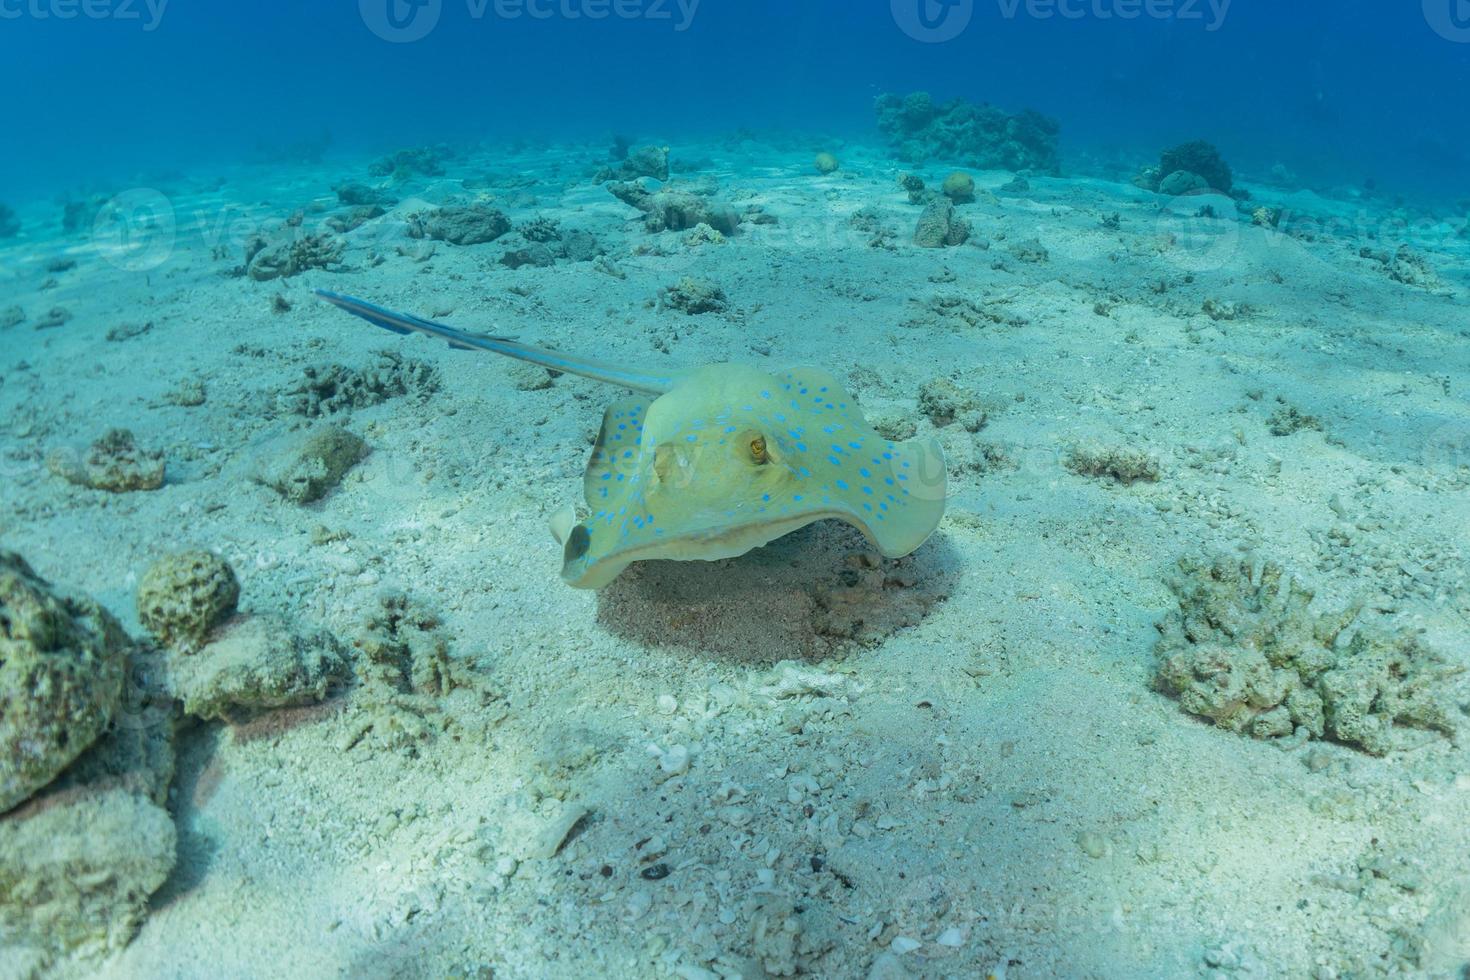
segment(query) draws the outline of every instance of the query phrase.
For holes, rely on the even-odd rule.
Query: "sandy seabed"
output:
[[[607,151],[583,145],[465,154],[443,176],[390,186],[398,203],[345,234],[335,263],[262,282],[240,272],[247,239],[309,232],[343,210],[330,188],[365,176],[367,161],[252,169],[125,192],[125,236],[103,215],[91,235],[28,235],[0,247],[0,290],[27,318],[3,331],[0,540],[60,587],[97,598],[140,637],[134,590],[152,560],[186,546],[217,551],[240,575],[243,609],[352,641],[388,592],[429,611],[463,685],[398,709],[353,705],[362,689],[248,721],[181,725],[171,802],[178,862],[132,942],[109,958],[62,961],[59,976],[884,977],[1460,976],[1470,962],[1470,747],[1417,729],[1382,757],[1329,741],[1249,738],[1189,715],[1152,685],[1159,620],[1178,607],[1168,581],[1180,556],[1203,551],[1273,560],[1313,587],[1324,610],[1360,600],[1374,622],[1421,633],[1453,663],[1470,666],[1470,244],[1454,228],[1376,199],[1250,184],[1258,200],[1285,209],[1276,228],[1215,200],[1220,219],[1120,181],[979,173],[966,243],[932,250],[912,244],[918,215],[881,150],[846,146],[837,173],[813,173],[811,144],[678,146],[699,170],[683,176],[750,219],[732,236],[647,231],[639,215],[588,178]],[[935,536],[910,559],[883,563],[845,526],[814,526],[731,562],[638,565],[597,594],[563,586],[547,519],[581,494],[581,471],[611,388],[372,329],[311,298],[314,286],[616,362],[664,367],[732,360],[827,367],[887,426],[940,437],[950,464],[949,512]],[[523,232],[465,247],[407,237],[412,213],[451,202],[494,204],[519,228],[539,217],[594,236],[599,257],[507,267]],[[361,435],[371,452],[323,499],[298,505],[252,479],[263,456],[289,432],[326,421]],[[118,426],[165,456],[162,488],[119,494],[73,486],[44,461]],[[410,379],[355,398],[302,390],[333,365]],[[1149,478],[1125,481],[1069,463],[1078,447],[1149,460]],[[675,308],[685,276],[724,293],[710,313]],[[955,422],[920,396],[939,377],[964,411]]]

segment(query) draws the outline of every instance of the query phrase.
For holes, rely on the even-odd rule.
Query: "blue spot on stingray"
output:
[[[808,393],[808,388],[799,388],[799,394],[804,395]]]
[[[764,390],[760,392],[760,396],[764,399],[769,399],[772,397],[770,392]]]
[[[882,511],[887,511],[889,505],[885,502],[886,503],[880,503],[879,508]]]
[[[885,477],[885,483],[890,486],[895,485],[895,480],[891,477]]]
[[[724,429],[726,434],[734,433],[736,430],[734,426],[729,426]]]
[[[697,436],[693,434],[686,436],[686,442],[693,442],[697,441]]]
[[[868,486],[863,486],[862,490],[864,494],[871,495],[874,493],[872,487]]]
[[[848,485],[845,481],[839,480],[834,483],[839,489],[844,490],[848,490]]]
[[[794,411],[800,411],[800,407],[798,402],[793,399],[790,403],[790,408]]]
[[[849,442],[849,447],[854,450],[861,450],[861,442]]]
[[[797,494],[792,497],[794,502],[799,502],[803,499],[801,494]]]
[[[763,494],[761,499],[765,502],[769,502],[771,498],[769,494]]]
[[[866,468],[860,468],[859,472],[862,477],[866,478],[870,478],[872,473]]]
[[[626,423],[619,423],[617,427],[620,430],[625,430],[627,427]]]
[[[808,468],[802,467],[799,471],[800,475],[807,478],[811,477],[811,473]]]
[[[611,473],[604,473],[601,478],[604,482],[611,479]]]
[[[819,392],[825,393],[829,390],[827,386],[823,386],[819,388]]]
[[[871,512],[873,509],[871,504],[865,502],[862,506],[865,511]]]
[[[890,460],[893,458],[892,453],[888,452],[884,452],[881,457],[886,460]]]
[[[899,474],[897,478],[900,481],[907,481],[908,477],[904,474]]]
[[[626,458],[631,458],[632,454],[631,450],[625,450],[624,455],[623,453],[623,458],[628,459]]]
[[[841,461],[835,456],[830,456],[829,454],[828,461],[834,466],[841,466]]]
[[[623,482],[625,478],[624,474],[617,474],[617,482]]]
[[[807,447],[805,443],[797,442],[796,444],[796,448],[798,452],[803,452],[803,453],[807,451]]]

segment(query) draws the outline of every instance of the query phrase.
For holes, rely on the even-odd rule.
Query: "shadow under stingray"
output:
[[[897,560],[882,559],[857,529],[839,520],[814,523],[738,558],[716,561],[652,561],[635,563],[598,594],[598,623],[622,639],[645,646],[686,648],[742,662],[823,658],[856,647],[875,648],[896,631],[917,625],[935,604],[950,596],[959,575],[959,558],[945,536],[937,534],[915,553]]]

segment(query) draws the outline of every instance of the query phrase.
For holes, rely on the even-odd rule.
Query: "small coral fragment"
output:
[[[298,504],[311,503],[324,497],[334,489],[348,470],[367,455],[367,445],[358,435],[337,426],[323,425],[311,430],[285,438],[264,461],[254,476],[257,481],[272,488],[284,498]]]
[[[131,491],[156,489],[164,483],[165,465],[162,453],[138,447],[131,430],[118,428],[110,430],[91,445],[79,459],[71,453],[62,451],[54,452],[47,458],[48,468],[55,474],[76,485],[118,493]]]
[[[201,644],[212,629],[234,613],[240,594],[240,587],[233,569],[221,558],[207,551],[195,550],[162,557],[145,570],[138,588],[137,603],[139,618],[143,625],[163,643],[191,650]]]

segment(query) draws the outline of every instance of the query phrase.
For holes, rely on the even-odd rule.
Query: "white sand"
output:
[[[340,704],[183,736],[175,799],[181,863],[138,938],[101,971],[106,976],[710,977],[797,964],[819,976],[1167,977],[1210,972],[1277,977],[1457,974],[1470,954],[1470,748],[1425,734],[1419,748],[1381,758],[1322,742],[1290,750],[1213,729],[1148,688],[1158,618],[1175,604],[1163,578],[1186,550],[1251,548],[1316,584],[1324,609],[1366,595],[1374,615],[1421,628],[1445,654],[1469,663],[1470,447],[1470,242],[1431,228],[1413,242],[1445,283],[1439,292],[1394,282],[1359,248],[1396,248],[1351,228],[1393,229],[1386,204],[1296,195],[1289,204],[1349,220],[1348,232],[1304,242],[1264,228],[1172,218],[1156,195],[1105,181],[1032,179],[1032,190],[962,207],[976,231],[969,245],[934,252],[909,245],[916,216],[880,153],[849,147],[837,175],[810,174],[810,148],[677,147],[675,157],[711,157],[725,200],[764,205],[780,222],[698,250],[645,232],[628,209],[585,179],[600,151],[568,146],[455,161],[451,173],[533,176],[531,187],[484,191],[518,223],[541,213],[598,234],[625,280],[580,263],[509,271],[497,263],[507,244],[439,248],[425,264],[396,253],[408,202],[349,236],[348,273],[310,272],[281,283],[227,277],[245,233],[319,200],[366,164],[235,173],[217,193],[168,187],[178,238],[164,263],[144,273],[117,267],[82,237],[4,245],[3,305],[72,311],[63,328],[3,332],[0,539],[53,581],[96,596],[138,633],[132,590],[154,556],[187,545],[219,550],[241,574],[245,605],[352,638],[383,588],[401,589],[440,614],[457,656],[471,660],[500,698],[484,706],[463,690],[445,698],[438,732],[409,754],[366,740],[342,751],[352,714]],[[312,285],[628,363],[679,365],[731,359],[820,364],[849,380],[867,406],[911,415],[919,385],[942,373],[978,393],[990,417],[981,432],[941,431],[952,466],[950,516],[912,566],[950,593],[912,629],[802,665],[825,695],[769,696],[803,638],[787,636],[795,587],[760,562],[828,569],[863,547],[856,536],[809,531],[730,565],[674,568],[708,607],[655,602],[659,570],[634,571],[601,596],[564,587],[546,518],[580,493],[580,470],[611,390],[566,376],[544,391],[515,390],[512,364],[378,332],[308,298]],[[426,403],[403,397],[341,417],[373,451],[324,502],[299,509],[246,479],[256,447],[296,422],[274,403],[310,363],[363,364],[385,347],[439,366],[442,389]],[[120,424],[168,455],[164,489],[117,496],[74,488],[46,472],[43,455]],[[1077,442],[1133,446],[1160,458],[1162,480],[1125,487],[1068,473],[1060,459]],[[684,274],[720,283],[732,312],[692,318],[651,304]],[[932,296],[960,296],[997,316],[976,326],[925,312]],[[878,207],[897,247],[872,249],[846,219],[860,207]],[[533,856],[542,834],[581,807],[589,814],[555,857]],[[1322,426],[1277,438],[1267,428],[1279,396]],[[164,399],[183,379],[203,380],[208,402],[186,409]],[[687,747],[689,771],[662,782],[657,753]],[[1219,322],[1200,312],[1206,299],[1252,306],[1251,314]],[[43,292],[44,264],[65,251],[80,263]],[[415,185],[418,200],[439,203],[459,188],[448,178]],[[102,337],[120,322],[152,322],[152,331],[119,343]],[[1010,247],[1034,237],[1050,261],[1021,262]],[[709,636],[710,622],[724,635],[748,625],[764,648]],[[1413,875],[1359,874],[1379,854]],[[352,536],[313,546],[317,525]],[[1223,227],[1223,238],[1165,237]]]

